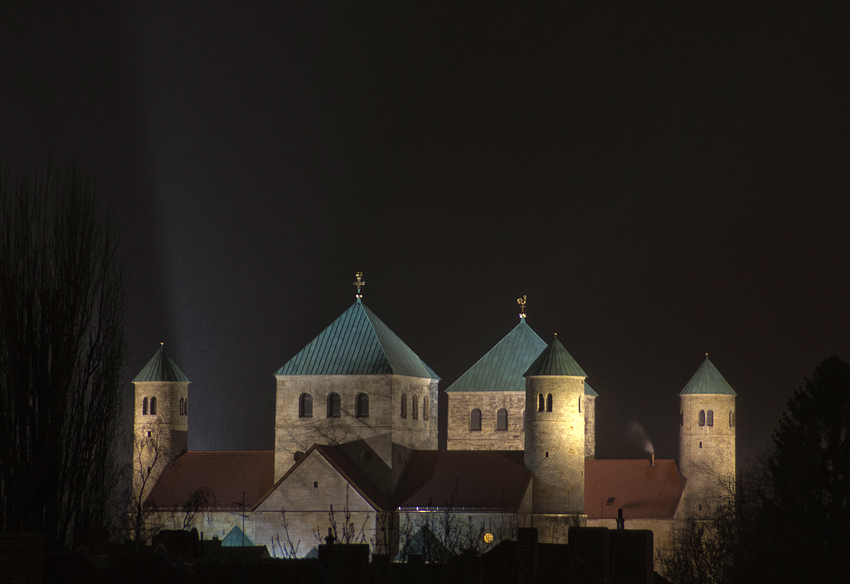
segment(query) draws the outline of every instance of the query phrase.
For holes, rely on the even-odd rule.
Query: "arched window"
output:
[[[312,418],[313,415],[312,398],[311,394],[307,393],[303,393],[299,398],[299,418]]]
[[[581,413],[581,399],[579,396],[578,401],[578,412]]]
[[[148,398],[144,396],[143,400],[142,415],[147,415],[148,413]]]
[[[508,414],[506,408],[502,408],[497,411],[496,422],[496,431],[507,431],[508,427]]]
[[[705,415],[705,411],[700,409],[699,414],[699,421],[698,419],[699,426],[705,426],[706,417]]]
[[[553,397],[551,393],[547,395],[546,402],[546,411],[548,412],[552,412],[553,410]]]
[[[544,410],[544,398],[543,394],[539,394],[538,397],[538,407],[537,411],[539,412],[543,412]]]
[[[712,427],[713,427],[713,410],[708,410],[707,415],[707,426]]]
[[[423,398],[423,420],[429,420],[430,401],[428,396],[427,396]]]
[[[327,405],[327,417],[332,418],[336,418],[340,417],[341,403],[341,399],[338,393],[332,393],[328,396]]]
[[[359,393],[356,398],[355,407],[356,417],[369,417],[369,396],[365,393]]]
[[[151,397],[150,402],[150,414],[152,415],[156,415],[157,411],[157,398],[155,397]]]
[[[402,394],[401,399],[401,417],[406,419],[407,417],[407,396],[406,394]]]
[[[470,431],[481,431],[481,409],[476,408],[472,410],[470,418]]]
[[[414,395],[412,398],[412,416],[414,420],[418,420],[418,397]]]
[[[184,401],[182,397],[179,400],[179,415],[183,416],[183,411]]]
[[[729,414],[729,425],[730,427],[734,427],[734,422],[733,413],[730,409]]]

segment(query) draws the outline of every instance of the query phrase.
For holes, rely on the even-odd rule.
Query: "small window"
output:
[[[731,411],[729,411],[729,425],[730,427],[734,427],[734,421],[733,412]]]
[[[707,415],[707,426],[712,427],[713,427],[713,410],[708,410]]]
[[[578,401],[578,411],[580,414],[582,410],[581,407],[581,399],[579,396]]]
[[[147,415],[148,413],[148,398],[144,396],[143,401],[142,410],[142,415]]]
[[[546,411],[548,412],[552,412],[553,410],[553,398],[552,394],[548,394],[546,400]]]
[[[470,431],[481,431],[481,409],[476,408],[472,410],[470,418]]]
[[[328,396],[327,407],[327,417],[332,418],[336,418],[340,417],[341,405],[341,399],[338,393],[332,393]]]
[[[150,414],[152,415],[156,415],[157,413],[157,398],[155,397],[151,397],[150,402]]]
[[[183,412],[184,402],[183,398],[180,398],[179,401],[179,415],[183,416]]]
[[[355,413],[356,417],[369,417],[369,396],[365,393],[361,393],[357,395],[355,405]]]
[[[312,397],[310,393],[305,393],[300,395],[299,402],[299,418],[312,418],[313,414],[312,401]]]
[[[427,396],[423,398],[423,420],[429,420],[430,398]]]
[[[401,413],[400,411],[401,418],[407,418],[407,396],[406,394],[402,394],[401,399]]]
[[[706,419],[705,412],[704,410],[700,410],[699,413],[699,418],[698,422],[699,426],[705,426]]]
[[[502,408],[497,411],[496,421],[497,419],[496,428],[497,431],[508,431],[508,414],[506,408]]]
[[[414,395],[412,398],[412,417],[414,420],[418,420],[418,397]]]
[[[537,411],[539,412],[543,412],[544,410],[544,398],[543,394],[539,394],[538,397],[538,407]]]

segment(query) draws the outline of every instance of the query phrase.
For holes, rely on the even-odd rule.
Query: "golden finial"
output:
[[[356,294],[356,298],[362,298],[361,289],[362,286],[365,286],[366,282],[362,280],[363,272],[356,272],[356,281],[352,284],[357,288]]]
[[[523,319],[527,316],[526,315],[527,295],[523,295],[522,297],[517,299],[517,302],[520,308],[520,318]]]

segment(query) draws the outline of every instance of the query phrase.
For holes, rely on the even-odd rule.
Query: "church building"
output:
[[[187,451],[189,424],[189,380],[162,346],[135,379],[134,494],[142,502],[150,530],[196,528],[207,537],[225,538],[235,527],[275,556],[310,555],[331,529],[341,541],[369,543],[375,553],[397,554],[404,526],[447,512],[479,527],[487,545],[515,536],[516,527],[537,527],[541,543],[565,542],[570,525],[616,527],[619,512],[629,528],[653,530],[656,549],[666,545],[678,520],[707,512],[720,487],[719,478],[735,476],[735,392],[707,357],[680,394],[680,460],[600,460],[595,457],[595,412],[597,393],[587,384],[587,375],[556,336],[547,343],[526,322],[525,299],[520,299],[520,322],[446,390],[448,399],[447,450],[437,450],[439,376],[362,302],[359,273],[355,303],[276,371],[275,445],[273,451]]]

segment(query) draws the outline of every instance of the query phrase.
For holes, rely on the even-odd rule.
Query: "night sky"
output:
[[[119,228],[122,261],[129,279],[126,417],[130,421],[131,380],[163,342],[191,381],[190,449],[273,449],[274,372],[354,302],[353,273],[364,271],[364,302],[441,376],[444,389],[518,323],[516,297],[528,295],[528,323],[547,343],[555,332],[586,372],[598,398],[597,457],[643,457],[642,444],[627,431],[633,421],[643,425],[661,458],[677,458],[678,394],[708,354],[737,393],[739,462],[766,444],[791,392],[831,353],[850,359],[850,311],[848,307],[850,226],[850,25],[846,14],[827,7],[772,2],[651,6],[635,2],[476,2],[366,2],[84,2],[10,2],[0,7],[0,155],[7,163],[75,161],[92,172]]]

